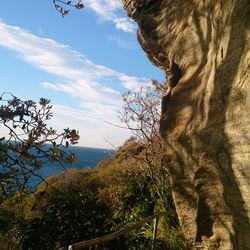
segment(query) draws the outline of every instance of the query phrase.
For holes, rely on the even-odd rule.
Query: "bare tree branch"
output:
[[[134,143],[134,147],[141,145],[142,149],[139,153],[135,153],[131,149],[131,156],[137,159],[142,165],[145,174],[150,177],[155,185],[157,192],[160,197],[164,196],[163,190],[164,186],[169,185],[168,180],[168,173],[167,169],[163,167],[161,163],[163,155],[163,141],[159,132],[159,127],[161,115],[161,100],[168,87],[166,84],[161,84],[155,80],[152,80],[152,86],[141,87],[140,89],[132,91],[122,94],[123,107],[118,116],[121,122],[124,123],[126,128],[132,131],[132,132],[135,137],[133,140],[128,141],[128,143]],[[169,205],[165,204],[166,208]]]
[[[73,7],[79,10],[83,9],[84,7],[84,3],[83,5],[82,0],[62,1],[64,0],[53,0],[53,3],[55,8],[62,16],[63,17],[69,13],[69,9],[65,9],[64,5],[65,6],[70,7]]]

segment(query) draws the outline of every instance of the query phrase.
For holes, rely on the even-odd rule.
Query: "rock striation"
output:
[[[129,16],[138,23],[138,40],[151,62],[166,72],[168,88],[162,102],[161,133],[165,142],[165,155],[163,163],[171,175],[171,184],[178,217],[187,241],[193,249],[236,249],[245,250],[250,249],[250,73],[250,0],[123,0],[123,5]]]

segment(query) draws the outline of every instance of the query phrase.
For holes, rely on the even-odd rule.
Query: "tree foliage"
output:
[[[110,209],[104,200],[100,199],[98,194],[99,190],[102,186],[99,179],[92,170],[78,171],[73,169],[65,173],[63,173],[56,177],[48,178],[49,185],[43,184],[39,186],[35,194],[33,194],[33,202],[23,217],[23,223],[19,223],[19,228],[22,233],[20,240],[22,249],[55,249],[86,239],[90,239],[94,237],[100,236],[104,233],[108,233],[109,228],[105,223],[106,219],[110,216]]]
[[[5,225],[0,232],[1,249],[57,249],[68,245],[74,243],[102,236],[116,231],[129,224],[145,218],[163,209],[161,202],[150,177],[144,175],[136,159],[130,157],[125,148],[121,147],[121,149],[112,157],[107,160],[101,161],[95,169],[85,169],[78,171],[74,169],[56,176],[49,177],[46,182],[39,185],[35,193],[26,196],[27,201],[22,209],[20,206],[20,199],[24,199],[18,194],[10,199],[4,201],[0,207],[0,224]],[[152,224],[146,224],[141,228],[99,247],[99,249],[108,250],[124,249],[129,250],[149,249],[152,237]],[[175,222],[166,218],[159,224],[159,236],[166,228],[168,236],[166,239],[160,236],[157,241],[157,249],[184,249],[182,240]],[[162,228],[164,223],[167,223],[167,227]],[[169,189],[166,185],[166,194]]]
[[[165,192],[164,194],[165,186],[169,186],[169,178],[167,168],[164,167],[161,162],[164,154],[163,140],[159,132],[161,113],[161,100],[167,88],[167,85],[161,84],[155,80],[152,80],[152,85],[133,90],[123,94],[122,99],[123,103],[122,110],[119,114],[120,119],[133,134],[133,138],[127,142],[127,147],[135,148],[141,152],[136,154],[131,151],[131,157],[135,157],[141,164],[140,165],[145,175],[149,176],[154,183],[159,196],[164,200]],[[166,210],[169,206],[166,202]]]
[[[74,155],[66,153],[63,149],[72,144],[76,144],[79,139],[78,131],[72,129],[66,128],[63,132],[59,133],[48,124],[52,117],[52,106],[49,100],[44,98],[41,98],[38,103],[31,100],[24,101],[16,97],[9,93],[3,93],[0,98],[0,125],[7,136],[2,136],[0,139],[0,188],[6,193],[12,192],[16,190],[21,190],[25,189],[31,176],[37,175],[36,171],[42,167],[46,161],[55,162],[55,161],[63,167],[65,163],[70,163],[75,160]]]

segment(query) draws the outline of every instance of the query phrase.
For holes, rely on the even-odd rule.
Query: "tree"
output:
[[[9,93],[3,93],[0,97],[0,124],[6,131],[7,136],[0,137],[0,186],[3,192],[7,194],[17,190],[23,190],[28,186],[28,182],[31,176],[38,176],[36,172],[39,169],[44,165],[45,161],[57,162],[63,167],[65,163],[69,163],[75,160],[74,154],[68,154],[63,150],[71,144],[76,144],[79,139],[78,131],[68,128],[60,133],[47,124],[53,116],[51,111],[52,107],[49,100],[44,98],[41,98],[38,103],[31,100],[23,101]]]
[[[81,170],[71,169],[67,173],[62,173],[56,176],[50,177],[46,180],[50,184],[43,183],[37,188],[36,192],[31,197],[30,207],[27,212],[23,217],[19,227],[20,232],[19,239],[21,249],[57,249],[80,241],[102,236],[103,235],[109,233],[111,229],[111,224],[107,225],[106,220],[111,220],[111,212],[106,201],[100,198],[99,190],[103,188],[100,179],[93,169],[87,169]]]
[[[131,147],[131,150],[127,150],[130,154],[141,162],[141,167],[146,175],[148,175],[154,183],[159,196],[165,204],[164,205],[167,211],[169,209],[169,205],[167,201],[172,200],[165,197],[171,195],[164,192],[167,190],[165,186],[169,186],[169,177],[167,169],[163,167],[161,162],[164,154],[163,145],[163,140],[160,134],[159,130],[161,114],[161,100],[168,87],[166,84],[161,84],[155,80],[152,80],[152,85],[139,88],[139,89],[127,92],[122,95],[123,106],[121,112],[119,112],[119,118],[133,134],[133,138],[127,141],[127,148]]]

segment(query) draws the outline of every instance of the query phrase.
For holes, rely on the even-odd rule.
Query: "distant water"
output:
[[[114,155],[115,150],[104,149],[92,148],[84,147],[72,146],[65,150],[65,151],[74,153],[76,155],[77,161],[72,165],[74,166],[69,165],[65,165],[66,170],[72,167],[79,169],[80,169],[88,167],[95,167],[98,162],[99,161],[106,158],[111,156]],[[64,169],[57,163],[46,162],[44,165],[37,173],[39,175],[44,179],[50,176],[56,175],[64,171]],[[32,177],[30,180],[30,186],[33,187],[42,181],[39,177]]]

